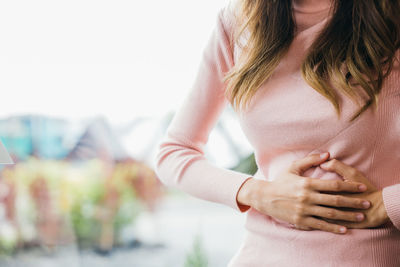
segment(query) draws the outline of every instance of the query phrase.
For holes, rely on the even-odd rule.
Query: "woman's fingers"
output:
[[[371,190],[377,190],[376,186],[371,183],[363,174],[363,173],[358,170],[352,166],[348,165],[341,161],[336,159],[332,159],[320,165],[321,168],[328,171],[332,172],[336,172],[338,174],[343,177],[344,180],[349,181],[353,181],[363,183]]]
[[[353,198],[340,195],[323,194],[319,193],[314,193],[310,194],[309,199],[310,204],[316,204],[328,206],[338,207],[342,207],[360,209],[367,209],[371,206],[369,201],[357,198]]]
[[[346,227],[338,222],[358,224],[368,219],[364,214],[359,211],[351,210],[344,210],[345,208],[358,209],[368,209],[372,204],[368,201],[360,198],[350,197],[346,193],[364,193],[367,189],[368,184],[356,179],[340,180],[324,180],[302,176],[303,172],[314,166],[318,166],[329,158],[329,153],[325,154],[311,154],[302,159],[295,160],[290,167],[282,172],[276,180],[266,182],[261,194],[254,194],[260,196],[253,206],[257,209],[270,216],[289,222],[297,228],[307,230],[314,229],[336,233],[346,233]],[[338,172],[344,174],[343,169],[346,173],[346,176],[353,175],[360,175],[360,173],[350,169],[342,165],[329,163],[331,164],[331,170],[340,169]]]
[[[305,178],[308,179],[307,184],[308,182],[309,189],[313,189],[317,191],[336,192],[357,192],[357,193],[366,191],[367,189],[366,185],[362,183],[354,182],[350,182],[338,180],[324,180],[312,178]]]
[[[364,220],[365,219],[365,215],[363,213],[357,212],[343,211],[332,208],[324,207],[313,205],[311,206],[307,206],[306,209],[305,214],[315,216],[336,220],[339,220],[351,222],[359,222]]]
[[[289,168],[290,172],[295,174],[300,175],[305,171],[313,166],[317,166],[328,159],[329,157],[329,152],[324,152],[326,153],[316,154],[311,154],[303,158],[293,161]]]
[[[326,222],[326,221],[316,218],[310,216],[308,217],[304,217],[302,220],[302,224],[306,226],[310,227],[314,229],[330,232],[339,234],[343,234],[348,230],[344,226]]]

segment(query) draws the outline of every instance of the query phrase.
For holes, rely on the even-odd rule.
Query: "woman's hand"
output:
[[[347,228],[335,222],[330,223],[322,218],[354,222],[361,221],[365,218],[361,212],[347,211],[343,211],[337,208],[343,207],[361,209],[369,208],[370,204],[361,198],[339,195],[325,194],[320,192],[340,192],[357,193],[364,192],[367,188],[365,184],[359,182],[334,180],[323,180],[301,176],[302,173],[311,167],[319,165],[330,157],[328,152],[320,158],[320,154],[313,154],[301,159],[294,161],[289,168],[279,174],[277,179],[273,181],[267,181],[254,179],[250,179],[245,182],[238,194],[238,202],[242,204],[250,206],[262,213],[295,225],[297,229],[308,230],[316,229],[336,233],[345,233]],[[313,216],[322,217],[317,218]]]
[[[335,172],[341,176],[346,181],[354,181],[363,183],[367,185],[368,190],[360,194],[356,194],[346,195],[347,197],[358,198],[362,198],[367,200],[371,203],[371,207],[367,210],[361,211],[359,209],[358,212],[364,212],[366,219],[361,222],[344,222],[342,221],[326,220],[332,223],[338,223],[345,226],[349,228],[370,228],[379,226],[389,221],[390,220],[385,209],[382,196],[382,190],[380,190],[367,179],[363,173],[353,167],[346,164],[341,161],[336,159],[332,159],[319,166],[323,169],[327,171]],[[357,211],[357,210],[352,209],[353,211]]]

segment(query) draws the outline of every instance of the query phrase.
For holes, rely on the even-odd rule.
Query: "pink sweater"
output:
[[[204,147],[211,131],[228,102],[224,95],[225,84],[221,82],[224,73],[234,65],[240,51],[237,45],[231,45],[230,34],[232,30],[232,11],[228,5],[220,11],[214,31],[205,49],[197,77],[170,125],[164,138],[160,143],[156,159],[156,172],[163,184],[180,189],[196,197],[226,205],[240,212],[246,212],[246,236],[243,243],[229,263],[229,267],[285,266],[350,266],[400,266],[400,67],[397,62],[389,77],[385,81],[381,94],[378,112],[374,114],[370,108],[358,119],[350,125],[347,121],[358,108],[347,96],[340,94],[342,117],[338,119],[330,102],[305,83],[300,73],[300,65],[307,48],[327,20],[327,9],[311,10],[298,7],[294,10],[299,29],[287,55],[280,63],[273,75],[257,92],[251,103],[250,108],[243,113],[238,113],[238,118],[243,131],[254,148],[258,170],[254,177],[258,179],[274,180],[280,172],[295,160],[313,153],[329,151],[332,158],[336,158],[362,171],[370,181],[383,191],[384,204],[391,221],[377,228],[365,229],[350,229],[343,235],[316,230],[312,231],[297,230],[252,208],[246,210],[239,207],[236,198],[239,188],[250,175],[218,167],[204,157]],[[341,179],[336,173],[326,171],[317,166],[305,171],[304,176],[325,179]]]

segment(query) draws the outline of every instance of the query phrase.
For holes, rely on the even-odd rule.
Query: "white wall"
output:
[[[31,113],[65,117],[71,119],[103,114],[114,123],[123,123],[137,116],[161,116],[170,110],[175,109],[194,80],[202,50],[215,23],[218,11],[228,0],[155,0],[151,1],[127,0],[14,0],[0,2],[0,87],[2,100],[0,104],[0,118],[11,115]]]

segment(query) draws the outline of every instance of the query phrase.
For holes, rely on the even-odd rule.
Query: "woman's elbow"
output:
[[[157,176],[157,177],[165,186],[169,187],[174,186],[174,177],[172,177],[172,172],[168,171],[166,160],[168,158],[168,154],[166,150],[162,147],[162,143],[159,145],[154,158],[154,170]]]

